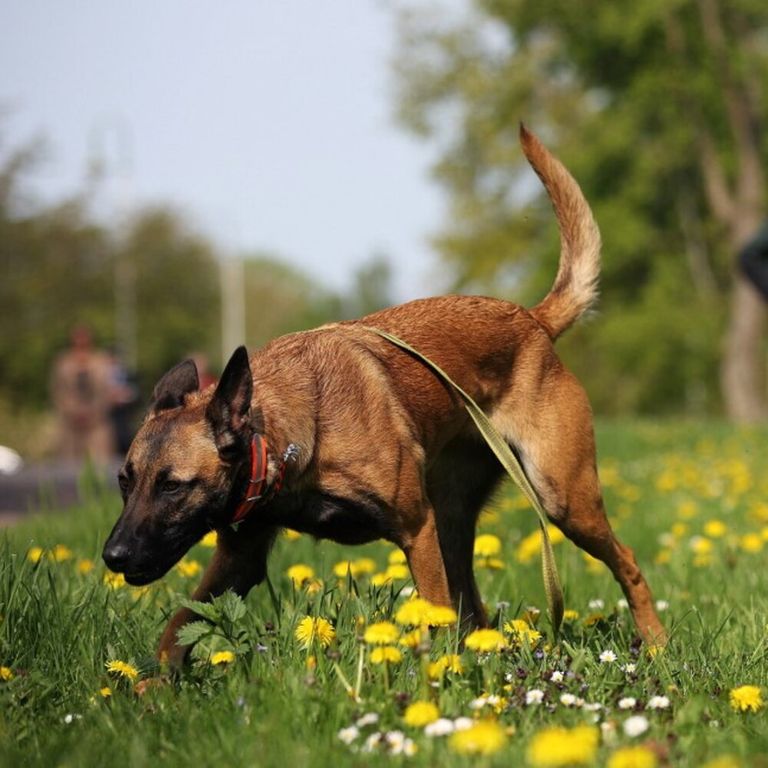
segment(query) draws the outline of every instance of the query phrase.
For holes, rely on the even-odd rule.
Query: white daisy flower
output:
[[[628,602],[626,599],[622,598],[617,601],[616,605],[619,610],[623,611],[628,609]]]
[[[669,606],[669,602],[665,600],[657,600],[656,603],[656,609],[661,612],[668,610]]]
[[[577,702],[577,697],[570,693],[563,693],[560,697],[560,702],[564,705],[568,707],[574,706]]]
[[[637,702],[636,698],[632,697],[625,697],[620,699],[618,703],[618,708],[625,710],[632,709],[636,706]]]
[[[455,731],[461,731],[469,729],[473,726],[475,721],[471,718],[467,717],[461,717],[454,719],[453,723]]]
[[[434,737],[445,736],[455,731],[455,725],[452,720],[445,718],[439,718],[439,719],[425,726],[424,730],[425,736]]]
[[[636,672],[637,666],[635,663],[627,663],[622,666],[622,670],[628,675],[634,674]]]
[[[588,606],[591,610],[602,610],[605,605],[604,600],[597,598],[598,599],[593,599],[589,601]]]
[[[634,715],[625,720],[622,727],[625,734],[630,737],[636,737],[646,732],[650,726],[648,719],[642,715]]]
[[[652,696],[647,705],[647,709],[667,709],[670,705],[670,701],[668,697],[664,696]]]
[[[348,745],[352,743],[359,735],[359,729],[353,725],[348,727],[340,729],[337,735],[339,739],[343,742]]]
[[[543,691],[539,689],[531,689],[526,692],[525,702],[528,705],[540,704],[543,701],[544,695]]]
[[[599,659],[601,663],[607,664],[615,662],[618,658],[615,652],[609,649],[600,652]]]
[[[559,683],[563,681],[564,675],[562,671],[556,670],[551,673],[550,681],[554,683]]]
[[[376,713],[370,712],[372,713],[367,713],[362,716],[356,721],[356,725],[360,728],[375,724],[379,721],[379,715]]]

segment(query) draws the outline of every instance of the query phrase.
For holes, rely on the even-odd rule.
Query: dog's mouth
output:
[[[122,574],[129,585],[138,587],[145,586],[159,579],[167,573],[172,566],[172,564],[167,567],[159,568],[155,568],[150,570],[136,571],[126,571]]]

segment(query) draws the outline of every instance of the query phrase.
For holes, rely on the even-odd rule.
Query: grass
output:
[[[361,570],[385,571],[396,550],[384,543],[351,549],[305,537],[280,539],[270,560],[270,584],[254,590],[244,603],[229,596],[214,605],[213,622],[189,629],[201,637],[194,662],[181,680],[136,695],[133,682],[107,672],[106,662],[118,660],[135,667],[141,680],[158,674],[153,652],[166,618],[191,591],[212,550],[201,544],[192,549],[182,565],[149,589],[137,590],[107,579],[98,552],[119,510],[118,498],[86,479],[79,507],[32,518],[7,532],[0,546],[0,662],[8,679],[0,683],[0,765],[117,766],[225,765],[229,766],[462,765],[668,765],[768,765],[768,722],[764,712],[736,712],[728,695],[737,686],[754,685],[768,695],[768,478],[763,465],[768,452],[768,431],[736,430],[719,424],[601,424],[597,435],[607,508],[622,540],[634,548],[673,637],[668,649],[653,656],[638,643],[619,590],[606,569],[565,541],[555,545],[568,608],[575,612],[557,644],[551,645],[543,611],[535,624],[542,637],[518,642],[505,631],[510,648],[498,654],[462,649],[454,628],[433,630],[417,651],[400,645],[401,663],[373,665],[362,637],[370,623],[392,619],[408,599],[407,578],[375,587],[372,573],[337,578],[333,565],[349,559]],[[477,558],[480,589],[499,628],[545,605],[536,542],[536,517],[509,488],[481,518],[479,531],[499,537],[501,552]],[[430,700],[445,718],[469,717],[486,724],[473,742],[489,754],[466,757],[466,738],[426,735],[409,703]],[[314,640],[306,650],[295,634],[305,616],[326,618],[336,631],[327,649]],[[429,681],[427,663],[453,652],[460,654],[463,671]],[[347,745],[338,734],[369,712],[379,716]],[[299,585],[285,575],[296,564],[311,568],[314,574]],[[211,664],[220,650],[233,653],[230,663]],[[387,743],[372,743],[371,733],[393,733]],[[616,661],[600,661],[603,651],[613,651]],[[548,731],[555,726],[574,730],[565,735]],[[483,693],[500,697],[481,705]],[[632,724],[644,731],[630,736]]]

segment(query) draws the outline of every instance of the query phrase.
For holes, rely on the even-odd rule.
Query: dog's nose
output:
[[[115,572],[122,572],[129,561],[132,553],[129,545],[119,542],[107,542],[102,553],[103,560],[109,569]]]

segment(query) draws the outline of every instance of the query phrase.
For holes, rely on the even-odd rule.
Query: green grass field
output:
[[[201,543],[164,580],[140,591],[109,578],[99,559],[100,548],[119,511],[119,498],[86,481],[80,507],[38,516],[4,533],[0,549],[0,764],[10,766],[182,766],[504,765],[710,766],[768,766],[768,721],[761,697],[768,697],[768,471],[768,431],[730,429],[724,425],[602,424],[598,430],[599,458],[608,511],[621,539],[634,548],[673,639],[666,650],[653,653],[639,644],[619,590],[607,570],[565,541],[554,545],[570,613],[558,643],[551,643],[541,580],[536,516],[510,488],[481,517],[477,575],[481,591],[507,647],[485,652],[461,647],[454,627],[424,632],[395,622],[412,597],[395,549],[384,542],[355,549],[288,535],[280,537],[270,560],[270,583],[253,591],[244,604],[230,596],[215,604],[214,625],[197,624],[189,631],[202,637],[193,663],[182,679],[136,694],[134,684],[159,674],[153,652],[165,620],[192,589],[212,550]],[[365,643],[366,629],[385,620],[394,622],[400,635],[382,646]],[[307,617],[320,618],[315,637],[306,641]],[[394,632],[387,624],[367,633],[385,639]],[[447,655],[441,677],[430,664]],[[511,619],[521,619],[517,632],[504,629]],[[344,574],[350,560],[356,578]]]

